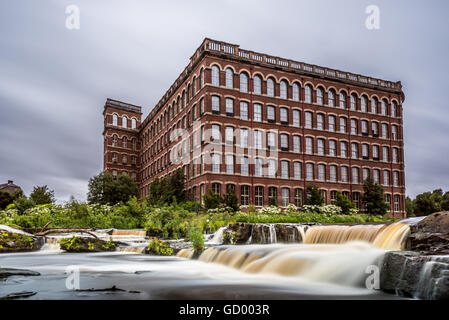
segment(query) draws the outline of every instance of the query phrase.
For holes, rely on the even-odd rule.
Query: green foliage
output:
[[[55,201],[54,190],[50,190],[47,185],[43,185],[45,186],[35,186],[32,191],[29,198],[37,205],[43,204],[54,203]]]
[[[408,195],[406,198],[406,208],[407,216],[410,217],[414,217],[416,216],[414,210],[415,212],[414,206],[414,202]]]
[[[219,194],[215,193],[212,189],[209,189],[207,193],[203,195],[203,202],[206,209],[211,209],[218,208],[221,202],[221,198]]]
[[[202,252],[204,249],[204,238],[201,227],[196,226],[192,226],[189,231],[189,239],[192,244],[193,248],[195,252]]]
[[[321,192],[318,188],[317,186],[312,185],[307,187],[307,195],[305,204],[308,205],[321,205],[325,203],[325,199],[323,197]]]
[[[413,202],[413,211],[416,216],[426,216],[432,213],[447,209],[443,209],[443,206],[446,207],[446,202],[449,201],[449,193],[447,192],[443,195],[442,189],[437,189],[432,192],[425,192],[421,194],[417,195],[417,196]]]
[[[20,214],[23,214],[26,210],[34,207],[35,205],[34,201],[32,199],[28,199],[26,196],[22,196],[14,200],[14,206]]]
[[[105,241],[98,239],[73,236],[69,238],[61,238],[59,242],[61,249],[70,252],[90,252],[107,251],[111,251],[115,250],[117,244],[110,240],[109,241]]]
[[[341,208],[342,212],[341,213],[346,215],[351,214],[351,209],[355,209],[356,207],[354,203],[350,201],[350,200],[347,196],[343,195],[339,190],[336,195],[336,200],[331,203]]]
[[[135,180],[126,174],[122,174],[116,179],[108,172],[103,172],[98,175],[90,178],[88,187],[89,189],[87,197],[89,203],[104,204],[114,205],[120,202],[127,202],[132,196],[138,196],[138,188]]]
[[[390,208],[389,204],[385,202],[384,197],[384,189],[380,184],[376,183],[371,179],[366,179],[363,185],[364,193],[361,199],[365,209],[368,214],[377,215],[385,215]]]
[[[4,231],[0,231],[0,253],[4,252],[27,251],[32,250],[34,246],[34,240],[32,237],[25,235],[15,233],[11,233]]]
[[[228,207],[234,212],[238,211],[239,209],[238,199],[234,191],[230,189],[228,189],[222,201],[225,206]]]
[[[1,190],[0,193],[0,209],[4,209],[8,207],[10,205],[18,198],[23,196],[23,193],[21,189],[17,190],[13,193],[6,191]]]
[[[149,204],[154,205],[170,204],[174,202],[183,202],[187,200],[185,189],[185,177],[181,169],[177,169],[174,173],[161,179],[157,178],[150,184],[149,193],[147,200]]]
[[[164,242],[155,238],[149,242],[149,243],[147,247],[147,252],[150,254],[166,256],[170,256],[174,253],[172,248]]]

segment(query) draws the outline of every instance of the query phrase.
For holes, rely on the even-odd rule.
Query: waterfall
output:
[[[276,231],[275,226],[274,224],[270,224],[269,227],[269,232],[270,242],[268,243],[276,243],[277,241]]]
[[[59,243],[60,237],[45,237],[45,241],[44,245],[40,248],[40,251],[51,252],[63,252],[61,251]]]
[[[213,235],[211,239],[205,242],[208,244],[213,245],[219,245],[223,243],[223,234],[227,227],[220,227]]]

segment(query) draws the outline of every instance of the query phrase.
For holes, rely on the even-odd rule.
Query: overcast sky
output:
[[[35,185],[46,185],[55,190],[58,201],[66,201],[71,195],[85,201],[88,179],[102,170],[102,152],[103,106],[107,97],[143,106],[145,117],[188,63],[189,59],[205,37],[239,44],[242,48],[393,81],[401,80],[406,97],[404,109],[406,175],[407,194],[412,196],[436,188],[449,189],[449,118],[448,113],[449,1],[364,1],[360,0],[348,1],[259,1],[228,0],[224,1],[113,1],[81,0],[27,1],[0,1],[0,184],[10,179],[23,188],[27,195]],[[373,4],[380,8],[380,30],[369,30],[365,27],[366,7]],[[80,30],[66,29],[66,5],[75,4],[80,10]]]

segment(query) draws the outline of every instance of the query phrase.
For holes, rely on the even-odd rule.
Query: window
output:
[[[352,156],[351,154],[352,159],[358,159],[359,157],[358,147],[358,143],[352,143],[351,146],[351,150]]]
[[[331,132],[335,132],[336,117],[332,115],[331,114],[328,118],[329,125],[328,128],[329,126],[329,131]]]
[[[234,142],[234,131],[233,127],[227,126],[225,130],[225,140],[226,144],[231,144],[231,146]]]
[[[117,171],[115,170],[113,170],[112,173],[114,179],[118,178],[117,177]]]
[[[205,110],[204,105],[204,98],[202,98],[200,102],[200,112],[201,116],[203,114]]]
[[[379,127],[377,122],[372,122],[372,133],[374,137],[380,136],[379,135]]]
[[[299,153],[301,152],[300,147],[301,147],[300,144],[300,136],[294,135],[293,138],[293,152]]]
[[[243,120],[248,120],[248,103],[246,102],[241,101],[240,104],[240,119]]]
[[[261,186],[256,186],[255,189],[255,206],[263,206],[264,202],[264,188]]]
[[[244,176],[248,176],[249,174],[249,164],[248,157],[241,157],[241,175]]]
[[[286,134],[282,134],[280,135],[281,143],[281,148],[284,150],[288,150],[288,135]]]
[[[294,189],[294,205],[297,207],[301,207],[303,204],[303,190],[298,188]]]
[[[316,98],[317,102],[317,104],[322,105],[323,105],[323,90],[321,88],[317,88],[316,92],[317,96]]]
[[[249,205],[250,186],[241,186],[241,205]]]
[[[212,191],[217,194],[220,195],[221,195],[221,184],[219,183],[212,183]]]
[[[340,92],[339,95],[339,108],[344,109],[346,108],[346,93],[344,92]]]
[[[326,173],[325,175],[326,168],[324,164],[319,164],[318,167],[318,180],[321,181],[325,181],[326,179]]]
[[[136,119],[134,118],[132,118],[131,123],[131,127],[132,129],[136,129],[137,123]]]
[[[363,168],[362,173],[363,177],[362,175],[363,182],[364,181],[370,177],[370,172],[368,168]]]
[[[240,129],[240,146],[243,148],[247,148],[248,146],[248,129]]]
[[[255,167],[254,165],[255,170],[254,175],[258,177],[262,177],[263,175],[263,166],[262,159],[258,158],[255,158]]]
[[[112,153],[112,161],[113,163],[117,163],[118,161],[117,154],[116,153]]]
[[[324,115],[322,114],[317,114],[317,129],[320,130],[324,130]]]
[[[341,181],[344,182],[348,182],[348,167],[344,166],[342,166],[341,169]]]
[[[122,139],[122,146],[123,148],[127,148],[127,142],[128,140],[126,136],[125,135]]]
[[[391,131],[392,139],[394,140],[398,140],[398,129],[396,125],[394,125],[391,127]]]
[[[114,134],[112,138],[112,145],[113,147],[117,147],[118,145],[118,139],[117,135]]]
[[[275,120],[275,107],[273,106],[268,106],[267,109],[267,120],[271,122],[274,122]]]
[[[394,100],[391,104],[391,117],[396,117],[397,115],[397,105],[395,101]]]
[[[113,114],[112,119],[112,123],[114,126],[118,126],[118,116],[115,114]]]
[[[328,106],[330,107],[334,107],[335,105],[335,95],[333,91],[334,90],[329,90],[328,93]]]
[[[347,131],[347,119],[343,117],[340,117],[339,122],[340,120],[340,133],[346,133]]]
[[[382,125],[382,138],[387,139],[388,137],[388,125],[384,123]]]
[[[367,110],[367,98],[364,96],[362,96],[361,99],[361,110],[362,112],[366,112]]]
[[[283,161],[285,160],[281,161],[281,177],[284,178],[289,178],[289,166],[288,161]]]
[[[354,111],[357,110],[357,96],[355,94],[351,94],[350,99],[350,109]]]
[[[193,92],[192,96],[196,94],[197,92],[197,80],[196,76],[194,76],[192,82],[193,83],[192,88],[193,91],[192,94]]]
[[[317,154],[320,155],[324,155],[325,153],[325,140],[321,138],[317,139]]]
[[[233,87],[233,75],[234,77],[233,70],[231,68],[227,68],[226,71],[226,88],[232,89]]]
[[[234,174],[234,156],[231,154],[227,154],[225,159],[226,163],[226,173],[229,174]]]
[[[393,176],[393,183],[395,187],[398,187],[399,185],[399,173],[398,171],[394,171]]]
[[[243,73],[241,73],[240,76],[240,91],[246,93],[248,92],[248,78],[247,74]]]
[[[294,175],[294,179],[301,179],[301,163],[299,162],[295,162],[293,163],[294,173],[293,171]]]
[[[387,102],[384,100],[382,100],[381,103],[381,115],[385,116],[386,114],[387,116]]]
[[[314,180],[314,164],[312,163],[307,163],[306,166],[306,179],[309,180]]]
[[[220,111],[220,98],[217,96],[212,96],[212,112],[215,113],[219,113]]]
[[[383,185],[388,186],[390,185],[390,172],[388,170],[384,170],[383,173]]]
[[[221,126],[213,124],[212,127],[212,141],[215,142],[221,142],[221,138],[220,127]]]
[[[300,127],[300,111],[298,110],[293,110],[293,126],[296,127]]]
[[[276,133],[274,132],[268,132],[268,136],[267,141],[268,147],[273,148],[277,147],[276,146]]]
[[[269,187],[268,190],[268,194],[269,202],[270,206],[272,204],[277,204],[277,188],[275,187]]]
[[[284,207],[288,206],[289,204],[289,188],[282,188],[281,191],[282,197],[282,201],[281,205]]]
[[[311,137],[306,137],[305,141],[306,143],[306,154],[313,154],[313,138]]]
[[[280,83],[280,98],[285,99],[287,99],[287,86],[288,86],[286,81],[284,80],[283,79]]]
[[[355,205],[357,209],[360,209],[360,193],[358,192],[353,192],[353,195],[352,200]]]
[[[263,144],[262,131],[256,130],[254,132],[254,146],[257,150],[261,150],[263,146]]]
[[[375,183],[379,183],[380,179],[380,170],[376,169],[374,169],[373,172],[373,179]]]
[[[364,120],[362,120],[361,125],[361,130],[363,135],[368,135],[368,121]]]
[[[337,154],[336,141],[334,140],[329,140],[329,156],[336,156]]]
[[[294,101],[299,101],[300,99],[300,87],[297,83],[293,83],[292,90],[292,97]]]
[[[133,151],[136,151],[137,149],[137,141],[134,137],[132,140],[132,147]]]
[[[305,115],[305,128],[310,129],[312,129],[313,125],[312,114],[312,112],[306,112]]]
[[[340,157],[345,158],[348,156],[347,151],[347,142],[343,141],[341,141],[340,144]]]
[[[399,195],[395,195],[394,198],[394,211],[396,212],[400,211],[400,197]]]
[[[220,85],[219,76],[220,71],[219,68],[215,65],[213,66],[212,67],[211,73],[212,81],[212,85],[214,86],[218,86]]]
[[[382,158],[383,162],[388,162],[389,160],[389,148],[385,146],[383,147],[382,148]]]
[[[359,169],[355,167],[353,167],[352,170],[352,183],[356,183],[355,184],[359,183]]]
[[[280,120],[282,124],[287,124],[288,122],[288,109],[286,108],[280,108]]]
[[[122,163],[125,164],[127,164],[127,155],[123,155],[122,159]]]
[[[372,150],[372,156],[374,160],[378,160],[379,158],[379,146],[375,145],[373,145]]]
[[[126,116],[123,116],[122,119],[122,126],[123,128],[127,128],[127,124],[128,120]]]
[[[376,114],[377,112],[377,100],[374,98],[372,98],[371,101],[371,113]]]
[[[260,104],[254,104],[254,121],[261,122],[262,120],[262,105]]]
[[[398,148],[393,148],[392,159],[393,163],[397,163],[399,162],[398,159],[398,155],[399,153]]]
[[[275,93],[274,84],[274,80],[272,78],[268,78],[267,83],[267,96],[272,97],[274,97]]]
[[[260,76],[256,75],[254,78],[254,82],[253,87],[254,85],[253,92],[256,94],[261,94],[262,92],[262,81]]]
[[[355,119],[351,119],[351,134],[353,135],[357,135],[357,120]]]
[[[306,85],[305,88],[305,102],[308,103],[312,103],[312,89],[310,85]]]
[[[337,182],[337,166],[335,165],[331,165],[329,169],[329,178],[331,182]]]
[[[202,89],[204,86],[205,81],[204,80],[204,69],[201,69],[200,74],[200,85]]]
[[[233,105],[234,100],[230,98],[226,98],[226,111],[227,115],[233,115],[234,113],[234,103]]]
[[[272,159],[269,159],[268,162],[268,177],[275,177],[276,175],[276,161]]]

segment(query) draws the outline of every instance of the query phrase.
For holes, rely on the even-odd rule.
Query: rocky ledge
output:
[[[62,238],[60,241],[60,248],[68,252],[95,252],[110,251],[114,251],[118,245],[118,243],[111,241],[106,241],[99,239],[91,237],[82,237],[74,236],[70,238]]]
[[[0,253],[20,252],[38,250],[42,246],[43,242],[43,237],[36,237],[33,235],[22,231],[22,230],[3,225],[0,225]]]

